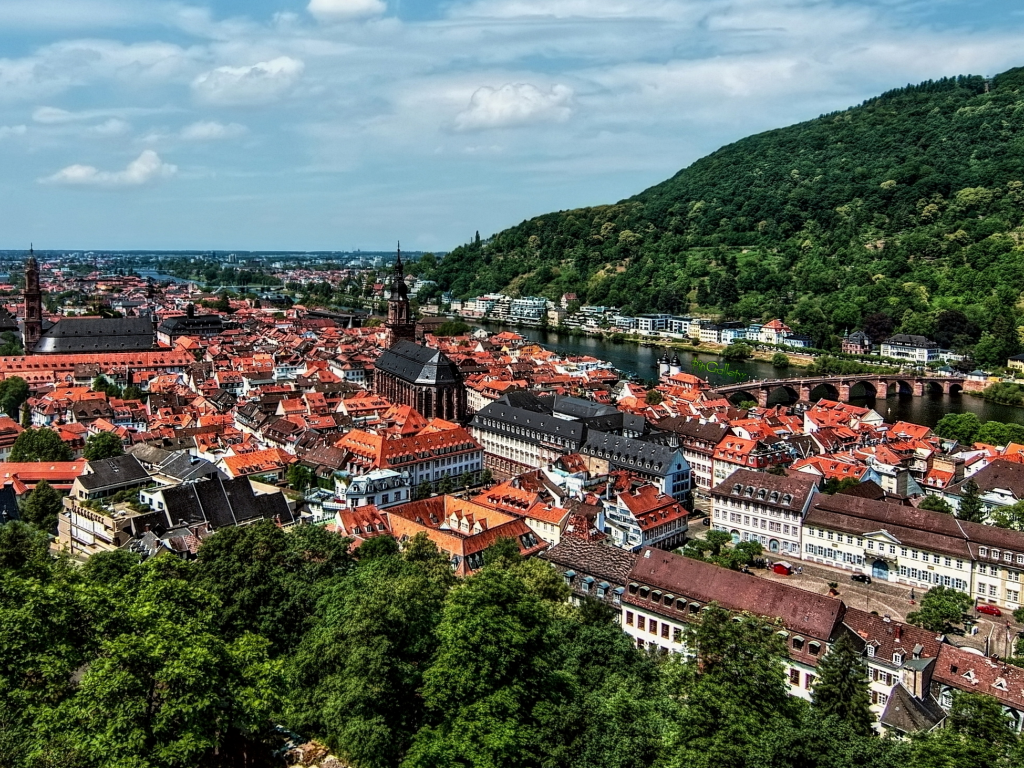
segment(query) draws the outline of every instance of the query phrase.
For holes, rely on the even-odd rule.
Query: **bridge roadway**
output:
[[[895,387],[895,393],[921,396],[928,392],[950,394],[965,390],[982,390],[988,382],[973,382],[957,376],[921,376],[898,374],[857,374],[853,375],[833,375],[780,379],[753,380],[735,384],[730,384],[714,387],[712,391],[726,397],[738,393],[746,393],[762,407],[767,406],[770,395],[778,389],[784,389],[794,398],[800,401],[809,401],[812,391],[823,386],[827,393],[825,398],[849,403],[852,389],[859,384],[863,385],[863,396],[882,398],[888,396],[891,387]]]

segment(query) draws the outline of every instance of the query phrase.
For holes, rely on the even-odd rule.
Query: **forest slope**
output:
[[[702,312],[743,320],[781,316],[824,348],[835,347],[842,331],[867,325],[878,335],[888,329],[931,336],[944,345],[974,351],[979,362],[999,365],[1019,350],[1017,328],[1024,314],[1024,227],[1024,71],[1021,67],[988,80],[974,75],[948,78],[892,91],[845,111],[743,139],[701,159],[664,182],[617,204],[547,214],[455,249],[427,275],[460,297],[492,291],[553,297],[575,291],[583,303],[619,306],[626,312]]]

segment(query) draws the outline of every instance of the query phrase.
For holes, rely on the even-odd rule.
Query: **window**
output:
[[[875,654],[875,646],[870,644],[866,646],[866,655],[869,657],[873,657]]]
[[[903,657],[901,653],[893,653],[893,663],[897,665],[902,665]]]
[[[798,636],[793,638],[792,645],[793,649],[798,651],[803,649],[804,643],[804,639]]]
[[[632,611],[625,611],[625,621],[626,625],[631,626],[634,624],[634,615]]]
[[[645,641],[643,639],[637,638],[637,648],[641,650],[644,649],[645,645]]]
[[[809,690],[811,689],[813,685],[816,677],[812,674],[808,673],[805,676],[805,688]]]
[[[658,622],[652,619],[648,623],[648,630],[650,634],[657,635],[658,633]]]
[[[878,693],[877,699],[879,705],[884,707],[887,703],[889,697],[888,694],[882,693]]]
[[[673,631],[673,641],[677,643],[682,643],[682,630],[679,628],[675,628]]]
[[[990,586],[989,584],[989,589],[988,594],[992,597],[996,597],[997,595],[997,585],[993,584],[991,584]]]
[[[808,646],[809,652],[813,655],[817,655],[820,653],[821,647],[820,643],[815,642],[811,642]]]
[[[799,686],[800,682],[800,671],[794,668],[790,668],[789,675],[790,684],[794,686]]]
[[[645,616],[637,616],[637,627],[640,631],[645,629]]]
[[[872,550],[874,549],[874,542],[869,540],[867,543],[867,549]]]
[[[907,557],[908,551],[906,547],[901,547],[901,548],[900,552],[901,556]]]
[[[661,637],[667,639],[670,637],[670,627],[668,623],[662,622],[661,627]]]

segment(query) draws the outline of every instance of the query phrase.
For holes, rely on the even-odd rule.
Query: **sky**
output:
[[[480,232],[485,237],[537,214],[621,200],[665,179],[699,158],[743,136],[817,117],[911,82],[957,74],[993,75],[1024,63],[1024,8],[1009,0],[340,0],[0,0],[0,248],[85,249],[317,250],[390,249],[399,239],[408,250],[449,250]]]

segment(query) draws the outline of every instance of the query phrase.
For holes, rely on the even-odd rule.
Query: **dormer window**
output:
[[[901,665],[903,660],[903,655],[900,653],[894,653],[892,659],[893,663],[897,665]]]
[[[815,642],[811,642],[808,646],[809,652],[813,655],[817,655],[820,653],[821,647],[820,643]]]
[[[874,645],[868,644],[865,649],[867,657],[874,657],[876,649]]]
[[[799,636],[795,636],[792,641],[792,645],[793,649],[799,651],[803,649],[804,643],[804,638]]]

